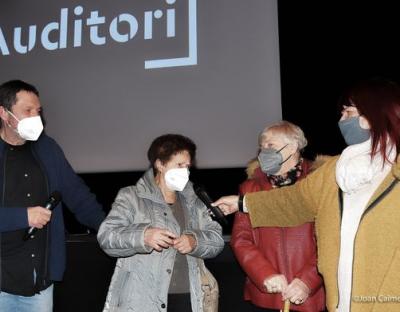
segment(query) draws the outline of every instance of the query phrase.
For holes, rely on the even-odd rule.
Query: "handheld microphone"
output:
[[[61,196],[60,192],[56,191],[55,191],[53,192],[52,192],[49,198],[46,202],[44,206],[44,208],[48,210],[52,210],[58,205],[61,200]],[[30,227],[26,232],[25,237],[24,235],[24,240],[28,240],[30,236],[34,234],[38,229],[34,227]]]
[[[205,204],[209,211],[211,211],[212,215],[215,217],[216,221],[222,225],[226,225],[229,223],[228,222],[220,208],[216,206],[212,206],[211,203],[213,202],[207,193],[204,189],[204,188],[199,185],[194,185],[194,190],[196,194],[203,203]]]

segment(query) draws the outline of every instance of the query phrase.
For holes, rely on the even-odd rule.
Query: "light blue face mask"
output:
[[[349,145],[358,144],[362,143],[366,141],[370,138],[370,131],[369,129],[365,129],[360,126],[360,116],[355,116],[357,117],[351,117],[347,119],[339,121],[338,124],[340,130],[344,139],[348,146]]]

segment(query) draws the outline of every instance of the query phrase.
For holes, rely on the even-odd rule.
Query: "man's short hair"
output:
[[[39,93],[37,89],[32,85],[20,80],[10,80],[0,85],[0,106],[2,106],[6,109],[10,111],[12,106],[16,103],[16,94],[21,91],[25,91],[33,93],[39,97]]]

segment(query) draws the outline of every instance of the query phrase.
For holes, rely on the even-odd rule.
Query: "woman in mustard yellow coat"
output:
[[[237,196],[222,197],[215,203],[227,214],[242,209],[249,214],[253,227],[266,226],[293,226],[315,220],[318,251],[318,268],[324,279],[326,288],[328,311],[336,312],[400,311],[400,155],[400,88],[396,83],[383,79],[372,79],[358,84],[343,97],[342,117],[339,122],[340,129],[348,145],[341,155],[333,158],[306,178],[293,186],[270,191],[247,194],[244,199]]]

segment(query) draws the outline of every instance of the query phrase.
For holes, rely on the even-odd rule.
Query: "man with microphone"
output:
[[[54,140],[43,133],[43,125],[41,115],[41,105],[38,91],[34,86],[19,80],[13,80],[0,85],[0,185],[1,189],[0,208],[0,311],[39,312],[51,312],[53,305],[53,281],[61,281],[65,268],[65,249],[64,224],[61,206],[59,202],[62,196],[63,201],[81,223],[97,230],[104,217],[102,209],[86,185],[75,173],[65,157],[61,148]]]

